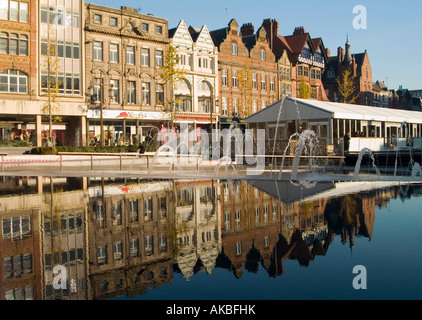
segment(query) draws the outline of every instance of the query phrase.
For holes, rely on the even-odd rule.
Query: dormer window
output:
[[[237,55],[238,53],[238,48],[236,43],[232,43],[232,55]]]
[[[331,70],[328,70],[327,74],[327,78],[334,78],[335,77],[335,73],[333,69],[329,69]]]
[[[302,57],[306,59],[311,59],[311,53],[309,49],[305,48],[304,48],[301,54]]]
[[[266,50],[262,49],[260,51],[260,60],[265,61],[265,57],[266,59],[265,55],[265,51]]]

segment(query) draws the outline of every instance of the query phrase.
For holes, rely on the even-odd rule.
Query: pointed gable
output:
[[[204,25],[199,32],[196,38],[195,42],[198,47],[203,48],[214,50],[214,43],[211,36],[209,31],[206,25]]]
[[[189,31],[184,20],[181,20],[176,28],[174,29],[169,30],[169,37],[173,39],[173,43],[176,44],[180,45],[187,48],[191,48],[193,44],[193,41]]]

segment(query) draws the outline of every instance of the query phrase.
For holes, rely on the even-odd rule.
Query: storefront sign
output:
[[[160,112],[135,111],[117,110],[103,110],[103,119],[134,119],[157,120],[170,120],[171,118],[170,113]],[[100,110],[88,110],[87,118],[92,119],[100,119]]]
[[[0,123],[0,129],[13,129],[15,128],[15,124],[13,123]]]

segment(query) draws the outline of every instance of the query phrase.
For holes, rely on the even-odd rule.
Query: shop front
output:
[[[101,127],[103,127],[104,137],[104,144],[107,146],[138,145],[141,141],[146,145],[150,144],[157,140],[157,136],[159,132],[167,127],[167,124],[171,117],[169,113],[162,112],[144,111],[105,110],[103,110],[102,121],[100,111],[96,110],[88,110],[88,121],[87,140],[89,145],[99,144],[101,140]]]

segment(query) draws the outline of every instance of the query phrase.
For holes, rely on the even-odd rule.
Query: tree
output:
[[[311,96],[311,90],[309,85],[303,78],[300,82],[300,85],[299,85],[297,97],[303,99],[309,99]]]
[[[342,102],[345,103],[351,104],[355,103],[356,99],[358,98],[359,94],[356,93],[356,89],[352,72],[348,69],[347,69],[345,70],[344,70],[341,76],[337,78],[338,89],[342,99]]]
[[[60,62],[57,53],[57,48],[56,44],[52,42],[50,37],[49,37],[45,48],[42,49],[42,69],[46,71],[46,79],[42,83],[41,95],[47,97],[47,101],[41,109],[42,114],[48,116],[49,122],[49,143],[53,146],[55,145],[55,141],[53,138],[53,122],[60,121],[63,119],[59,114],[61,106],[57,99],[62,81],[58,79],[57,75],[60,68]]]
[[[164,57],[163,65],[158,68],[160,83],[164,86],[170,86],[171,93],[169,97],[164,97],[165,101],[161,101],[164,107],[164,111],[171,113],[171,119],[169,123],[170,128],[172,128],[175,117],[176,111],[176,106],[182,102],[182,99],[175,99],[174,92],[177,88],[178,83],[182,82],[184,78],[186,73],[186,69],[180,67],[178,64],[180,60],[180,56],[177,55],[176,49],[171,43]]]

